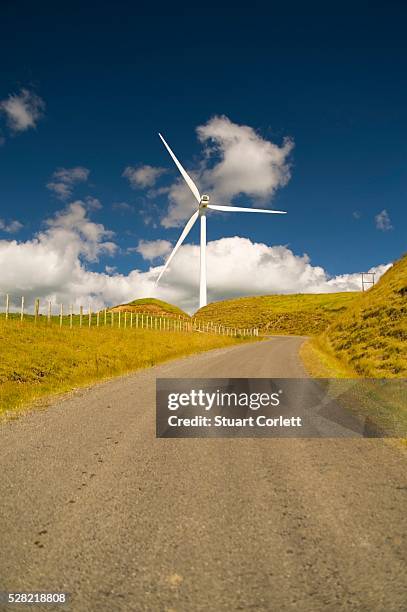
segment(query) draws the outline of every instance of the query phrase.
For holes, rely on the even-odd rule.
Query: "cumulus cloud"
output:
[[[284,294],[295,293],[326,293],[340,291],[359,291],[361,287],[361,273],[345,274],[331,277],[323,267],[313,265],[306,254],[298,256],[285,246],[270,246],[263,243],[256,243],[246,238],[236,236],[208,242],[207,252],[208,280],[208,294],[210,301],[225,299],[248,295],[260,295],[280,293]],[[196,298],[198,290],[199,270],[199,245],[185,245],[180,248],[169,269],[159,282],[166,288],[177,286],[181,288],[189,287],[192,299],[188,303],[189,308],[196,306]],[[391,266],[386,264],[369,269],[379,277]]]
[[[46,186],[51,191],[61,200],[66,200],[70,198],[76,184],[87,181],[90,173],[89,169],[81,166],[70,168],[58,168],[53,174],[50,181]]]
[[[155,167],[147,165],[137,167],[127,166],[121,175],[128,179],[130,184],[133,189],[142,188],[153,187],[160,176],[166,172],[166,168]]]
[[[197,184],[201,193],[209,193],[213,202],[220,204],[231,204],[236,197],[243,195],[255,200],[257,206],[269,207],[277,189],[286,185],[290,178],[290,168],[289,157],[294,145],[291,139],[285,138],[280,146],[264,138],[251,127],[234,123],[225,116],[215,116],[205,124],[197,127],[198,140],[204,145],[203,156],[195,168],[187,171]],[[166,227],[180,226],[192,213],[194,204],[190,191],[180,177],[171,186],[168,193],[170,203],[167,214],[161,222]]]
[[[375,216],[375,220],[376,228],[382,231],[388,231],[392,229],[393,229],[393,225],[392,225],[390,217],[386,209],[383,209],[382,211]]]
[[[0,110],[6,117],[7,124],[11,131],[16,133],[25,131],[31,128],[35,128],[38,122],[43,115],[45,108],[45,103],[40,97],[31,91],[23,88],[18,94],[11,94],[5,99],[0,102]]]
[[[157,288],[154,283],[163,266],[151,266],[148,271],[133,270],[127,274],[118,274],[113,264],[105,267],[105,272],[92,272],[91,265],[105,255],[115,255],[118,246],[112,241],[113,233],[90,219],[88,207],[83,201],[75,201],[45,222],[45,229],[28,241],[0,240],[0,293],[10,293],[17,304],[20,296],[24,294],[27,304],[33,304],[36,297],[56,303],[86,305],[90,302],[94,309],[143,297],[157,297],[178,305],[192,313],[198,307],[199,245],[183,245]],[[360,274],[345,274],[331,278],[322,267],[312,265],[307,255],[298,256],[285,246],[270,246],[237,236],[209,242],[207,246],[209,299],[213,301],[245,295],[302,292],[327,292],[351,290],[360,290]],[[171,247],[167,240],[139,243],[139,252],[152,259]],[[371,269],[379,277],[390,265],[382,265]]]
[[[148,241],[140,240],[138,246],[134,250],[142,255],[143,259],[150,261],[163,257],[167,255],[171,252],[172,248],[171,242],[164,240],[160,240]],[[129,249],[130,252],[133,249]]]
[[[22,223],[16,220],[12,220],[8,222],[7,222],[2,219],[0,219],[0,231],[2,231],[8,233],[16,233],[22,229],[23,225]]]

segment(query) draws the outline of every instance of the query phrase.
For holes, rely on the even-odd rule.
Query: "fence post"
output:
[[[108,325],[107,324],[107,308],[105,308],[104,311],[104,326]]]
[[[138,321],[139,316],[137,312],[136,314],[136,327],[138,330],[139,323],[139,319]]]
[[[121,312],[119,309],[118,314],[118,326],[120,329],[121,325]]]
[[[71,303],[70,308],[70,327],[72,330],[73,324],[73,306]]]
[[[48,307],[47,320],[49,324],[51,321],[51,302],[49,299],[48,303]]]
[[[37,323],[37,321],[39,313],[39,300],[38,297],[35,301],[35,323]]]
[[[99,327],[100,319],[100,312],[98,309],[96,316],[96,323],[97,327]]]
[[[111,313],[111,327],[115,326],[114,325],[114,313],[111,309],[110,315]]]
[[[127,326],[127,310],[124,314],[124,327],[126,330]]]
[[[21,300],[21,321],[23,321],[24,315],[24,297],[22,297]]]
[[[130,328],[134,327],[133,326],[133,312],[131,312],[130,315]]]
[[[79,321],[80,328],[82,327],[83,319],[83,306],[80,306],[80,310]]]
[[[7,293],[6,298],[6,306],[5,317],[7,321],[9,317],[9,296]]]
[[[144,322],[143,318],[144,320],[143,314],[141,314],[141,328],[143,329]]]

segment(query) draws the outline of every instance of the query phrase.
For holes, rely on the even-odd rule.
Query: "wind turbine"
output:
[[[206,258],[206,213],[207,209],[230,212],[240,212],[278,214],[286,214],[286,211],[269,210],[253,208],[241,207],[230,205],[218,205],[210,204],[210,199],[208,195],[201,195],[197,187],[185,170],[161,134],[159,132],[159,136],[198,203],[197,209],[187,222],[173,250],[169,256],[155,283],[157,285],[181,245],[189,233],[199,216],[200,218],[200,283],[199,306],[201,308],[207,304]]]

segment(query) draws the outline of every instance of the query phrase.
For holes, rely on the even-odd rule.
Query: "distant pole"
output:
[[[362,285],[362,289],[363,293],[365,290],[365,286],[368,285],[374,286],[375,282],[375,273],[373,272],[367,272],[363,273],[362,271],[361,275]],[[370,280],[367,280],[366,277],[370,277]]]
[[[37,321],[39,313],[39,300],[38,297],[35,301],[35,323],[37,323]]]
[[[24,303],[25,299],[23,296],[21,299],[21,321],[23,321],[24,315]]]
[[[7,293],[6,298],[6,304],[5,317],[7,321],[9,317],[9,296]]]
[[[52,307],[50,299],[48,302],[48,309],[47,318],[49,324],[51,321],[51,311]]]
[[[79,321],[80,327],[82,327],[83,319],[83,306],[80,306],[80,310]]]

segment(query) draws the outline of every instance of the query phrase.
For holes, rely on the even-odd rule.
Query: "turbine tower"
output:
[[[207,304],[206,256],[206,213],[207,209],[230,212],[268,213],[269,214],[286,214],[286,211],[269,210],[253,208],[241,207],[230,205],[222,205],[210,204],[210,199],[208,195],[201,195],[197,187],[185,170],[161,134],[159,132],[159,136],[198,203],[197,209],[190,218],[186,224],[173,250],[169,256],[155,283],[157,285],[181,245],[189,233],[199,216],[200,219],[200,280],[199,307],[201,308]]]

